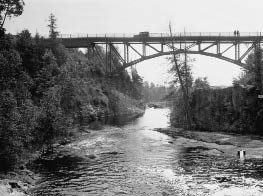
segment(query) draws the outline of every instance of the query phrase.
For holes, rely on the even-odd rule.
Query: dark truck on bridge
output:
[[[135,38],[145,38],[150,36],[149,32],[145,32],[147,31],[143,32],[139,32],[139,34],[132,36]]]

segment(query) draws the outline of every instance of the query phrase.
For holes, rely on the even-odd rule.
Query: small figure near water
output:
[[[241,159],[245,159],[246,151],[242,150],[241,150],[237,152],[237,156]]]

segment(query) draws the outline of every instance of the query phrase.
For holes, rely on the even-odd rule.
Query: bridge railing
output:
[[[79,33],[77,34],[61,34],[57,37],[60,38],[83,38],[94,37],[103,38],[101,37],[110,38],[132,38],[138,36],[140,37],[141,36],[137,33],[116,33],[96,34],[91,34]],[[175,37],[189,37],[193,36],[200,37],[210,37],[208,36],[215,37],[215,36],[222,37],[229,37],[233,36],[234,38],[234,32],[180,32],[172,34]],[[239,36],[249,36],[247,37],[254,36],[252,37],[259,36],[263,36],[263,32],[241,32],[240,31]],[[170,37],[170,34],[168,33],[149,33],[149,36],[146,37]],[[45,35],[42,37],[46,38],[50,37]]]
[[[186,33],[182,32],[184,33],[176,33],[173,35],[178,36],[223,36],[221,37],[226,36],[224,37],[237,36],[233,33],[235,32],[184,32]],[[239,36],[260,36],[262,35],[263,37],[263,33],[259,32],[239,32]]]

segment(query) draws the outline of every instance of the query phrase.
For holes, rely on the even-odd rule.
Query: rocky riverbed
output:
[[[26,169],[21,169],[23,170],[18,170],[6,173],[7,174],[1,174],[0,176],[1,180],[0,181],[0,195],[3,196],[24,196],[29,195],[29,190],[34,187],[36,183],[39,178],[38,175],[37,175],[31,171]]]

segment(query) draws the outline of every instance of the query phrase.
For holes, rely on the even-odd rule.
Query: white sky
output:
[[[38,32],[43,35],[48,35],[47,21],[49,14],[52,13],[57,17],[58,30],[63,34],[78,33],[137,33],[143,31],[147,31],[155,33],[168,32],[168,25],[170,20],[173,26],[173,32],[183,32],[184,28],[188,32],[232,32],[237,29],[241,32],[252,32],[263,31],[263,24],[261,20],[263,16],[262,8],[263,4],[263,0],[25,0],[25,6],[23,15],[19,17],[8,20],[5,25],[9,33],[17,33],[24,29],[29,29],[32,34]],[[211,85],[231,85],[233,77],[239,76],[240,68],[236,65],[210,57],[196,55],[192,57],[196,58],[193,68],[194,77],[202,76],[207,76]],[[167,61],[164,57],[161,57],[138,63],[137,68],[139,73],[145,80],[154,82],[162,85],[168,78],[166,73],[167,67]]]

